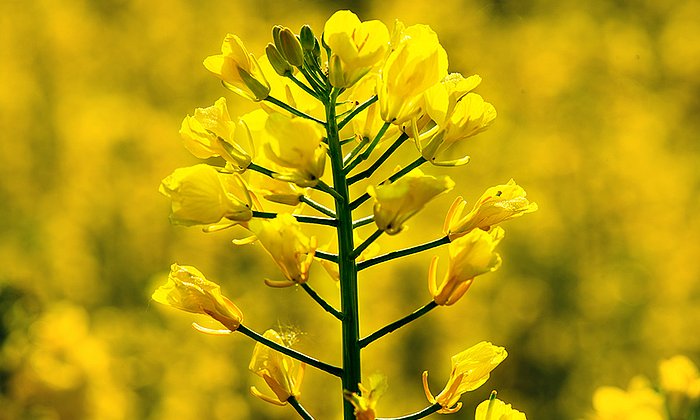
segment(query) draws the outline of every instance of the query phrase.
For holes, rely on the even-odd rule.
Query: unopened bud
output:
[[[275,46],[271,43],[268,43],[265,50],[268,59],[275,72],[281,76],[285,76],[292,72],[292,68],[286,60],[282,56]]]
[[[255,101],[260,101],[266,99],[269,95],[270,89],[269,85],[265,85],[261,83],[249,73],[242,68],[238,67],[239,74],[242,80],[255,97]]]
[[[303,63],[303,52],[301,44],[299,40],[293,32],[288,28],[284,28],[279,32],[280,45],[277,46],[283,57],[293,66],[300,67]]]
[[[300,35],[300,40],[302,47],[305,51],[313,51],[315,47],[316,42],[316,38],[310,26],[305,25],[301,28]]]
[[[337,87],[346,87],[346,82],[344,76],[341,62],[340,57],[336,55],[332,55],[328,63],[329,79],[332,86]]]

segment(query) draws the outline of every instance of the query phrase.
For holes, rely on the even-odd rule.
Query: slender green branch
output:
[[[301,195],[299,199],[301,203],[304,203],[308,205],[312,208],[327,216],[332,218],[336,218],[336,215],[334,211],[313,200],[306,196]]]
[[[275,173],[275,172],[271,170],[251,162],[249,166],[248,165],[248,169],[255,171],[272,178]]]
[[[404,168],[398,172],[388,178],[388,182],[394,182],[408,173],[412,170],[418,167],[428,161],[421,156]],[[364,193],[364,194],[357,198],[350,203],[350,209],[354,210],[370,198],[370,196],[368,193]]]
[[[294,396],[290,396],[287,401],[291,406],[295,409],[302,419],[307,420],[315,420],[298,401]]]
[[[438,403],[436,403],[418,412],[408,415],[400,417],[386,418],[377,418],[377,420],[416,420],[421,419],[440,410],[443,407]]]
[[[278,106],[284,109],[294,115],[314,121],[325,126],[325,122],[321,121],[281,101],[269,95],[265,100]]]
[[[268,339],[241,324],[237,330],[250,338],[279,352],[310,365],[337,377],[341,377],[343,373],[343,369],[320,361],[302,353]]]
[[[361,270],[380,263],[427,250],[441,245],[450,243],[449,235],[426,243],[408,248],[390,252],[358,263],[356,269]]]
[[[359,153],[360,153],[362,149],[366,146],[369,141],[369,138],[365,137],[363,137],[360,142],[356,145],[350,153],[345,156],[343,160],[343,164],[346,164]]]
[[[313,97],[317,99],[320,99],[318,93],[311,88],[306,85],[301,81],[294,76],[291,72],[287,72],[286,77],[287,77],[291,80],[298,86],[307,93]]]
[[[360,219],[353,221],[353,229],[355,229],[365,225],[370,224],[374,222],[374,215],[370,215]]]
[[[302,73],[307,81],[313,88],[315,90],[321,94],[326,94],[326,89],[323,84],[313,73],[308,71],[308,69],[304,68],[300,68],[301,73]]]
[[[326,260],[335,263],[339,262],[338,261],[338,255],[336,254],[324,252],[325,251],[316,250],[314,254],[314,256],[320,259]]]
[[[355,167],[365,160],[369,158],[372,152],[376,147],[383,136],[391,124],[386,121],[381,128],[368,147],[352,161],[343,168],[345,174],[349,174]],[[350,184],[348,179],[348,184]]]
[[[368,178],[395,152],[397,148],[401,146],[408,138],[408,134],[402,133],[394,142],[370,167],[355,175],[348,178],[347,183],[351,185],[363,179]]]
[[[338,193],[335,189],[331,187],[321,180],[320,179],[315,187],[313,187],[313,188],[326,193],[330,194],[334,199],[339,200],[345,200],[345,198]]]
[[[365,241],[356,248],[355,248],[351,254],[351,258],[355,259],[384,232],[381,230],[376,230],[373,234],[368,237]]]
[[[302,283],[301,286],[313,300],[317,302],[322,308],[331,314],[337,319],[342,320],[343,318],[343,314],[334,308],[326,301],[310,286],[306,283]]]
[[[336,227],[338,223],[337,219],[333,218],[319,217],[314,216],[298,215],[294,214],[296,215],[292,215],[296,218],[296,220],[302,223],[316,224],[320,225],[324,225]],[[276,218],[278,214],[273,212],[267,212],[257,211],[253,210],[253,217],[268,219]]]
[[[431,301],[412,313],[398,320],[391,323],[360,340],[360,346],[363,348],[371,343],[387,334],[392,332],[424,315],[439,305],[435,301]]]
[[[364,110],[378,100],[378,96],[374,95],[356,108],[340,122],[338,124],[338,129],[340,130],[358,114]]]
[[[355,140],[357,138],[354,136],[344,139],[340,140],[340,144],[341,146],[351,142]]]

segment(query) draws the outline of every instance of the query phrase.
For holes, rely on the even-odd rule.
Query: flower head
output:
[[[424,207],[434,197],[453,188],[454,183],[448,176],[437,177],[426,175],[418,169],[413,169],[408,174],[394,182],[382,184],[376,187],[370,186],[367,191],[375,199],[374,210],[375,223],[379,229],[391,235],[399,233],[403,228],[406,221]]]
[[[426,396],[432,404],[440,404],[443,408],[437,412],[445,414],[457,412],[461,407],[460,398],[463,393],[475,390],[488,380],[491,371],[501,363],[507,356],[507,352],[504,347],[495,346],[489,342],[483,341],[475,345],[451,358],[452,368],[449,380],[442,392],[435,397],[430,392],[427,380],[428,372],[423,372],[423,383]]]
[[[275,287],[285,287],[305,283],[308,279],[309,270],[317,247],[316,237],[309,238],[303,233],[299,224],[291,214],[284,213],[279,215],[274,219],[252,219],[248,226],[260,243],[275,261],[287,280],[283,281],[276,281],[266,280],[266,284]]]
[[[188,312],[208,315],[221,323],[230,331],[235,331],[241,324],[243,315],[239,308],[221,293],[219,285],[206,279],[202,273],[192,266],[181,266],[173,263],[167,282],[156,290],[152,295],[152,299],[160,303]]]
[[[291,118],[279,113],[272,113],[268,117],[265,128],[265,137],[266,141],[264,148],[267,157],[285,170],[274,176],[278,179],[294,183],[302,187],[312,187],[317,184],[324,172],[326,159],[326,145],[322,142],[323,138],[322,127],[316,123],[302,118]]]
[[[381,21],[376,20],[361,22],[355,14],[347,10],[341,10],[333,14],[325,24],[323,36],[324,42],[331,48],[331,55],[329,59],[329,78],[334,87],[348,87],[354,84],[375,66],[378,62],[384,58],[389,46],[389,31]]]
[[[527,420],[525,414],[512,408],[511,404],[507,404],[496,398],[496,391],[493,391],[490,399],[484,401],[477,406],[475,414],[475,420]]]
[[[414,25],[404,29],[403,24],[398,23],[392,41],[392,50],[381,68],[377,91],[383,121],[399,124],[409,120],[420,112],[420,105],[425,91],[444,78],[447,74],[448,61],[446,52],[440,44],[437,35],[428,25]]]
[[[267,402],[277,405],[285,405],[288,399],[292,396],[297,397],[301,394],[300,389],[306,364],[301,363],[289,356],[281,353],[259,342],[255,345],[249,369],[254,373],[264,379],[267,384],[274,393],[276,397],[276,399],[263,394],[254,387],[251,387],[251,392],[256,396]],[[264,337],[281,345],[289,346],[277,331],[270,329],[263,334]]]
[[[244,97],[256,101],[264,100],[269,94],[270,90],[270,86],[260,68],[255,56],[248,52],[244,45],[238,36],[231,34],[227,34],[222,44],[221,50],[222,54],[207,57],[204,61],[204,66],[211,72],[221,79],[225,87],[234,92]]]
[[[504,233],[503,228],[497,227],[488,232],[477,229],[449,243],[449,263],[447,273],[438,288],[437,281],[437,257],[433,258],[429,271],[429,289],[435,302],[440,305],[452,305],[464,295],[471,285],[476,276],[497,270],[501,264],[501,257],[494,250],[503,237]]]
[[[379,399],[385,392],[388,387],[386,377],[379,374],[370,375],[368,385],[358,384],[360,393],[345,391],[345,397],[355,408],[354,412],[356,420],[376,420],[375,408]]]
[[[452,239],[464,235],[474,229],[479,228],[485,230],[498,223],[538,210],[537,203],[527,201],[525,190],[511,179],[507,184],[490,187],[480,198],[469,213],[462,217],[466,204],[461,197],[457,198],[448,212],[444,226],[444,232]]]
[[[171,199],[171,210],[170,219],[172,223],[189,226],[194,225],[205,225],[218,223],[223,218],[236,222],[242,222],[252,219],[252,199],[245,184],[239,175],[220,173],[214,168],[205,164],[199,164],[194,166],[177,169],[162,181],[159,191]]]
[[[213,106],[205,108],[197,108],[193,116],[186,116],[179,131],[185,146],[196,158],[205,159],[219,155],[240,171],[245,170],[251,163],[251,156],[240,146],[239,142],[245,140],[249,145],[251,141],[250,133],[244,122],[240,121],[236,124],[231,120],[227,109],[226,100],[222,97],[217,100]]]
[[[431,128],[417,137],[416,143],[425,159],[436,164],[441,164],[437,157],[459,141],[475,135],[485,130],[492,124],[496,117],[495,108],[489,103],[484,101],[482,97],[470,91],[480,84],[481,78],[476,74],[465,79],[461,74],[455,73],[449,75],[440,83],[427,90],[424,96],[425,100],[425,112],[435,124]]]

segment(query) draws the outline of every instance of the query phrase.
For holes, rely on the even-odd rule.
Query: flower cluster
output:
[[[500,223],[538,209],[514,181],[489,188],[465,215],[466,202],[459,196],[446,214],[442,237],[427,243],[380,255],[376,241],[381,235],[399,236],[414,217],[440,195],[449,193],[457,185],[449,176],[429,174],[438,168],[465,165],[470,157],[450,158],[452,149],[491,127],[497,115],[494,107],[474,91],[481,82],[480,76],[448,73],[448,57],[436,34],[427,24],[407,26],[398,21],[391,30],[379,20],[362,21],[351,11],[338,11],[328,19],[319,38],[307,25],[297,34],[287,27],[275,26],[263,56],[252,54],[237,35],[226,34],[219,54],[207,57],[203,64],[230,91],[259,105],[254,111],[233,118],[224,97],[184,118],[180,131],[185,148],[203,162],[176,170],[162,181],[160,191],[170,199],[172,224],[201,227],[208,233],[235,226],[248,232],[244,239],[232,239],[237,245],[258,243],[281,271],[282,280],[264,279],[269,287],[301,287],[315,302],[342,323],[342,367],[330,365],[292,349],[292,343],[271,328],[261,335],[242,325],[243,313],[194,267],[174,265],[166,284],[152,294],[155,301],[189,312],[207,315],[225,326],[225,330],[214,330],[195,324],[199,331],[220,334],[239,332],[257,341],[249,369],[263,379],[275,396],[271,397],[252,387],[253,394],[275,405],[291,405],[304,418],[312,418],[298,400],[305,367],[309,365],[341,378],[345,418],[375,419],[378,399],[387,390],[386,379],[376,375],[362,382],[360,349],[437,307],[454,305],[470,288],[476,276],[497,270],[503,260],[494,250],[505,235]],[[440,282],[437,278],[437,257],[427,269],[430,300],[425,306],[365,337],[359,337],[358,273],[371,266],[442,245],[448,245],[449,257],[447,271]],[[461,408],[460,396],[481,386],[507,355],[505,348],[482,342],[452,357],[452,371],[444,389],[435,397],[429,390],[426,370],[422,379],[430,406],[410,418],[420,418],[431,413],[453,413]],[[312,265],[317,260],[338,283],[342,310],[336,309],[311,287]],[[477,419],[521,419],[525,416],[494,397],[476,409]],[[388,179],[376,179],[373,174],[406,143],[414,145],[403,150],[413,161],[398,167]],[[335,229],[336,241],[319,247],[317,237],[304,231],[309,224]],[[359,196],[350,195],[351,185],[367,182]],[[372,205],[372,212],[356,218],[353,213],[363,211],[366,202]],[[359,235],[362,226],[374,226],[373,233]],[[425,163],[435,168],[420,170]]]

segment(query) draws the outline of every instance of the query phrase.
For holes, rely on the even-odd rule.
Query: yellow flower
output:
[[[598,420],[662,420],[666,419],[663,397],[652,389],[647,379],[642,377],[636,377],[631,380],[627,390],[625,390],[615,387],[606,386],[596,389],[593,396],[593,407],[595,411],[593,419]]]
[[[326,159],[326,145],[322,143],[323,137],[322,127],[317,123],[301,118],[291,118],[279,113],[272,113],[268,117],[265,128],[265,139],[264,150],[269,159],[287,170],[274,176],[281,180],[294,183],[302,187],[312,187],[317,184],[324,172]]]
[[[429,271],[429,290],[435,302],[440,305],[452,305],[464,295],[471,285],[476,276],[497,270],[501,264],[501,257],[493,251],[505,234],[502,228],[497,227],[488,232],[477,229],[449,243],[449,263],[447,272],[441,284],[437,287],[437,267],[438,257],[434,257],[431,263]]]
[[[512,408],[511,404],[507,404],[493,396],[494,398],[484,401],[477,406],[475,416],[475,420],[527,420],[525,414]]]
[[[208,315],[222,324],[231,332],[236,330],[241,324],[243,315],[239,308],[226,297],[221,294],[219,285],[206,279],[202,273],[192,266],[181,266],[177,264],[173,264],[166,284],[158,288],[152,295],[152,299],[160,303],[188,312]]]
[[[214,224],[224,218],[237,222],[249,221],[252,216],[252,202],[248,189],[239,175],[220,173],[214,168],[205,164],[199,164],[194,166],[177,169],[162,181],[159,191],[171,199],[171,210],[170,219],[172,223],[186,226]]]
[[[250,133],[246,125],[241,121],[237,124],[231,121],[227,108],[226,99],[222,97],[217,100],[213,106],[205,108],[197,108],[193,116],[188,116],[183,120],[180,131],[185,147],[197,158],[206,159],[216,156],[221,156],[236,169],[240,171],[244,170],[251,164],[251,158],[238,142],[245,140],[249,145],[251,142]]]
[[[398,42],[392,42],[393,51],[389,54],[381,69],[377,90],[382,117],[384,121],[400,124],[410,119],[420,112],[420,104],[423,98],[423,93],[429,88],[442,80],[447,74],[448,61],[446,52],[442,47],[435,32],[427,25],[414,25],[404,29],[399,29],[394,36]]]
[[[432,162],[438,164],[437,157],[457,142],[475,135],[487,129],[493,122],[496,117],[496,110],[491,104],[484,101],[482,97],[474,93],[468,93],[480,83],[481,79],[477,74],[465,79],[461,74],[455,73],[445,78],[440,84],[435,85],[425,92],[425,111],[436,124],[416,139],[416,143],[421,151],[423,157]]]
[[[527,199],[525,190],[512,179],[506,184],[488,188],[480,198],[469,213],[462,217],[466,202],[459,196],[454,202],[447,214],[443,230],[452,240],[467,233],[476,228],[487,230],[492,226],[499,223],[537,210],[539,206],[535,202],[530,203]]]
[[[436,196],[453,188],[454,183],[448,176],[437,177],[426,175],[418,169],[414,169],[403,177],[392,183],[385,183],[376,187],[370,186],[366,192],[375,199],[374,210],[374,221],[379,229],[391,235],[399,233],[403,228],[403,224],[411,217],[423,208],[425,204]]]
[[[234,92],[244,97],[256,101],[266,99],[270,91],[270,86],[260,68],[255,56],[248,52],[244,45],[237,35],[227,34],[222,44],[221,50],[222,54],[207,57],[204,61],[204,66],[211,72],[221,79],[225,87]]]
[[[379,114],[379,104],[375,102],[364,110],[355,116],[351,121],[353,132],[358,139],[373,139],[385,123]],[[355,108],[375,94],[378,77],[376,73],[370,73],[353,86],[348,95],[348,99]],[[386,131],[379,144],[383,141],[387,139],[395,138],[398,133],[398,127],[392,124]]]
[[[354,392],[344,391],[344,396],[355,408],[354,412],[356,420],[376,420],[375,408],[379,399],[385,392],[388,386],[385,375],[375,374],[369,377],[369,383],[366,387],[363,383],[358,384],[360,394]]]
[[[361,22],[355,14],[347,10],[336,11],[329,19],[324,26],[323,40],[331,48],[331,56],[329,60],[329,78],[334,87],[350,87],[359,80],[381,60],[385,57],[389,44],[389,31],[381,21],[376,20]]]
[[[276,281],[266,280],[266,284],[273,287],[285,287],[305,283],[308,279],[309,270],[317,247],[316,237],[308,238],[302,231],[300,225],[291,214],[284,213],[279,215],[274,219],[254,219],[249,222],[248,227],[260,243],[275,261],[286,278],[286,281]]]
[[[668,393],[674,393],[686,395],[692,399],[700,397],[700,375],[697,367],[688,357],[681,355],[677,355],[671,358],[661,361],[659,365],[659,376],[661,389]]]
[[[426,396],[432,404],[440,404],[443,408],[437,412],[445,414],[457,412],[461,407],[459,400],[463,393],[475,390],[488,380],[491,371],[501,363],[507,356],[507,351],[502,347],[495,346],[489,342],[483,341],[475,345],[451,358],[452,368],[449,380],[442,392],[434,397],[429,389],[428,382],[428,371],[423,372],[423,385]]]
[[[291,396],[297,397],[301,394],[300,388],[303,377],[306,364],[298,361],[289,356],[283,354],[259,342],[255,345],[249,369],[254,373],[264,379],[267,384],[274,393],[277,399],[270,397],[259,392],[255,387],[251,387],[251,392],[256,396],[267,402],[277,405],[285,405]],[[270,329],[263,334],[264,337],[281,345],[288,346],[277,331]]]

